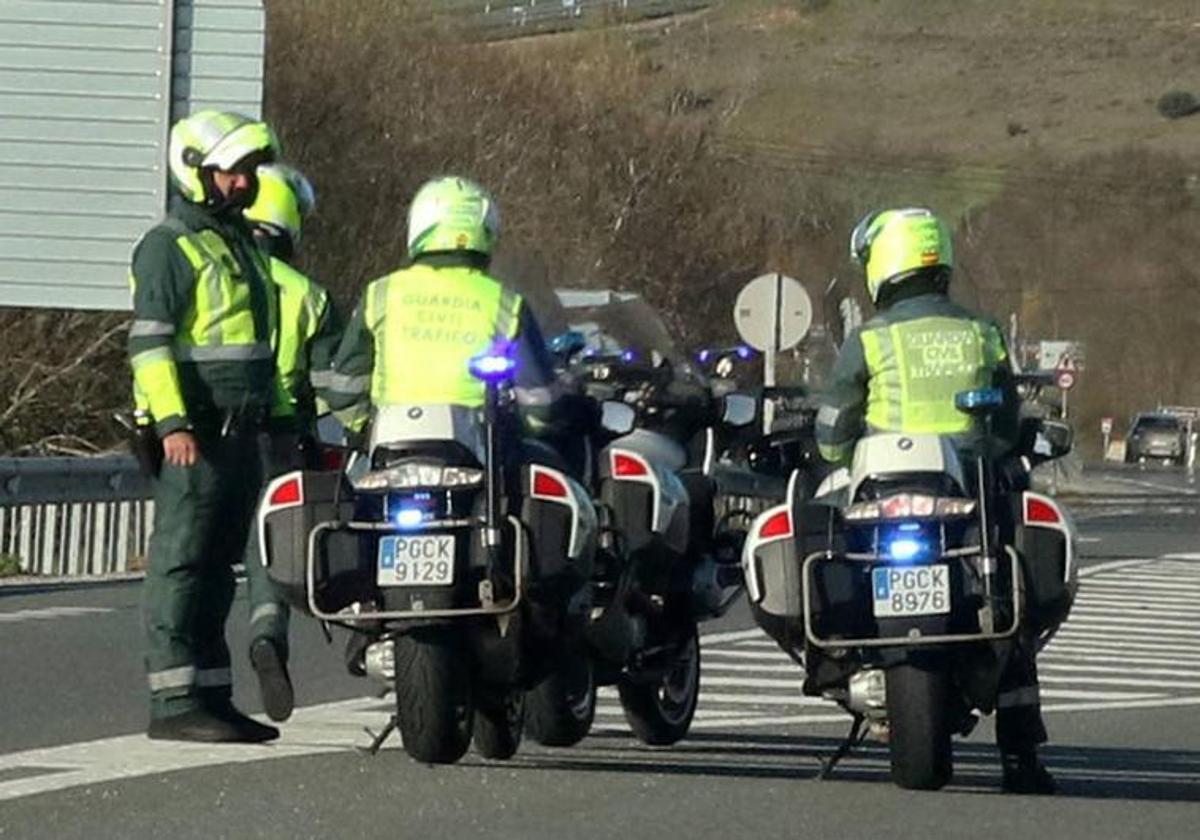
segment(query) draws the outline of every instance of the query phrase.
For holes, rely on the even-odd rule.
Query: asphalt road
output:
[[[340,641],[329,647],[311,621],[296,619],[293,636],[299,710],[279,743],[261,747],[168,745],[146,740],[137,583],[46,591],[0,591],[0,838],[484,837],[495,838],[727,837],[959,837],[981,833],[1076,838],[1193,838],[1200,822],[1200,627],[1200,499],[1185,473],[1109,469],[1092,475],[1106,491],[1071,502],[1083,536],[1083,587],[1071,620],[1040,659],[1051,744],[1045,754],[1064,791],[1053,800],[1002,796],[988,721],[957,745],[953,786],[934,795],[903,792],[889,784],[885,748],[869,745],[842,764],[831,781],[815,780],[819,757],[833,749],[849,721],[836,707],[800,696],[800,671],[754,628],[744,608],[705,629],[701,706],[690,738],[670,749],[645,748],[631,737],[612,693],[603,694],[594,734],[576,748],[555,751],[526,744],[514,761],[493,764],[471,754],[457,766],[430,768],[412,763],[394,740],[374,759],[355,751],[388,716],[388,701],[364,695],[368,684],[343,675]],[[230,625],[238,700],[249,711],[259,710],[245,661],[245,603],[240,601]]]

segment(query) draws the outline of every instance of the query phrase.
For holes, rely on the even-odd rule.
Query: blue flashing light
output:
[[[705,349],[700,351],[697,355],[697,360],[703,364],[708,362],[711,356],[711,350]]]
[[[751,358],[753,354],[753,350],[749,347],[745,345],[739,345],[736,350],[737,356],[743,360],[747,360]]]
[[[631,350],[627,350],[622,353],[620,358],[622,362],[629,363],[634,362],[637,358],[637,354]]]
[[[961,392],[955,396],[955,406],[961,411],[969,411],[982,408],[998,408],[1003,405],[1004,397],[1003,391],[998,388],[983,388]]]
[[[516,361],[512,354],[513,350],[511,342],[502,342],[494,345],[486,352],[470,359],[468,366],[471,374],[476,378],[488,384],[495,384],[511,379],[516,367]]]
[[[405,529],[419,528],[424,521],[425,515],[423,511],[417,508],[401,508],[395,515],[394,519],[398,527]]]
[[[918,558],[927,552],[929,546],[920,540],[909,537],[900,537],[891,541],[888,546],[887,553],[889,558],[898,562],[909,562]]]

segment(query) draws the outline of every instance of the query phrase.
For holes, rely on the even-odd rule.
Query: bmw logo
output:
[[[411,407],[407,413],[407,417],[411,420],[415,421],[420,419],[423,415],[423,410],[419,407]]]
[[[914,445],[914,442],[911,438],[903,437],[898,440],[898,448],[902,451],[908,451],[912,449]]]

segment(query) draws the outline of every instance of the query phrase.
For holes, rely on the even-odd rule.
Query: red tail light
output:
[[[543,470],[535,469],[533,473],[532,488],[532,494],[535,498],[562,499],[568,498],[569,491],[565,481],[555,474]]]
[[[626,453],[614,452],[612,456],[612,473],[614,477],[626,478],[646,477],[649,473],[647,465],[642,459]]]
[[[793,532],[790,514],[789,510],[782,510],[771,515],[765,520],[759,530],[758,536],[762,539],[789,537]]]
[[[300,504],[303,500],[303,494],[300,476],[298,475],[288,479],[274,487],[269,498],[269,503],[272,507]]]
[[[1025,521],[1029,524],[1041,524],[1058,525],[1062,524],[1062,518],[1055,506],[1042,499],[1032,496],[1027,496],[1025,500]]]
[[[320,469],[324,471],[340,471],[344,469],[348,455],[348,450],[337,447],[321,447],[319,451],[319,461]]]

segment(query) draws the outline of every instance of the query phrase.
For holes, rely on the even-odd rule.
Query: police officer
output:
[[[257,167],[257,198],[244,212],[260,248],[269,256],[270,274],[278,299],[278,328],[274,338],[276,369],[281,394],[290,403],[282,413],[296,416],[296,429],[275,434],[266,457],[268,477],[289,470],[311,466],[315,456],[316,422],[320,410],[313,386],[326,376],[340,337],[340,321],[327,291],[290,265],[301,238],[302,221],[315,207],[315,193],[303,174],[286,164],[274,163]],[[258,676],[264,709],[272,720],[283,721],[290,717],[294,704],[294,694],[287,668],[289,608],[267,576],[254,535],[247,541],[245,562],[250,613],[250,660]]]
[[[819,407],[816,434],[822,456],[833,464],[848,461],[857,439],[866,432],[895,432],[952,436],[968,451],[982,447],[993,458],[1007,451],[1016,439],[1018,405],[1002,330],[992,321],[977,316],[952,302],[947,294],[953,263],[951,237],[944,223],[926,208],[903,208],[867,214],[851,235],[851,256],[865,269],[867,289],[878,314],[847,337],[838,357],[830,385]],[[1054,793],[1055,782],[1038,758],[1037,747],[1048,738],[1041,718],[1033,639],[1021,638],[1014,644],[998,688],[996,729],[1005,791],[1033,793]],[[955,395],[961,391],[994,386],[1005,389],[1005,407],[995,419],[993,440],[985,440],[971,417],[955,408]],[[930,342],[953,350],[953,364],[929,365],[918,348]]]
[[[514,391],[527,433],[560,434],[573,415],[585,409],[576,401],[565,398],[554,378],[553,362],[536,321],[520,295],[506,288],[487,272],[499,231],[499,213],[493,200],[481,186],[460,177],[445,177],[429,181],[418,191],[409,209],[407,243],[412,265],[369,283],[352,315],[335,359],[325,395],[330,406],[354,432],[365,430],[373,409],[390,405],[447,404],[478,408],[484,405],[485,388],[468,370],[469,359],[487,350],[496,338],[513,342],[516,364]],[[363,674],[362,655],[374,631],[367,629],[349,638],[346,654],[348,670],[357,676]],[[505,447],[507,453],[519,452],[510,463],[526,458],[519,448]]]
[[[143,612],[148,641],[147,665],[151,702],[150,738],[212,742],[261,742],[278,737],[278,730],[250,719],[232,705],[230,659],[223,631],[235,592],[232,564],[242,556],[261,475],[256,437],[272,413],[285,414],[286,401],[278,396],[271,342],[275,314],[268,267],[241,214],[256,194],[255,168],[278,154],[277,138],[266,124],[235,113],[203,111],[179,121],[171,130],[168,149],[170,178],[178,194],[169,215],[142,238],[133,254],[131,272],[134,318],[128,342],[137,404],[161,437],[162,463],[154,484],[155,520],[143,593]]]
[[[484,401],[484,385],[469,374],[467,361],[487,349],[494,339],[506,339],[514,343],[516,356],[515,394],[525,419],[536,428],[552,422],[554,401],[561,395],[553,374],[553,362],[532,312],[521,297],[487,273],[499,229],[499,213],[493,200],[481,186],[460,177],[443,177],[426,183],[415,196],[408,214],[408,251],[412,265],[370,283],[353,313],[335,359],[326,394],[331,409],[342,411],[355,431],[365,428],[370,408],[398,404],[444,403],[480,408]]]

